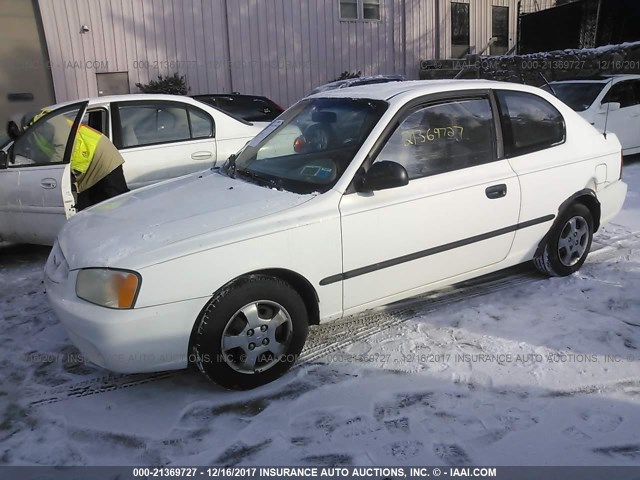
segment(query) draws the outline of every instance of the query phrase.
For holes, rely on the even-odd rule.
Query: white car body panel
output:
[[[602,83],[604,87],[587,110],[576,112],[600,131],[605,131],[616,134],[622,146],[624,155],[629,155],[640,153],[640,103],[615,110],[603,108],[603,101],[613,87],[627,81],[640,81],[640,75],[618,75],[600,80],[576,80],[551,82],[550,86],[565,83]],[[640,87],[637,87],[637,95],[640,95]]]
[[[621,166],[620,145],[614,134],[605,138],[558,99],[534,87],[483,81],[430,81],[397,83],[330,91],[316,96],[386,99],[391,104],[333,188],[323,194],[299,195],[250,184],[215,172],[206,172],[140,189],[82,212],[65,224],[46,267],[46,287],[54,310],[86,358],[109,369],[124,372],[149,371],[186,367],[190,334],[199,314],[216,292],[235,278],[255,272],[287,272],[299,276],[313,288],[318,301],[319,319],[322,323],[530,260],[566,200],[588,188],[602,204],[601,224],[609,220],[622,208],[627,186],[620,180]],[[568,128],[565,143],[530,154],[414,180],[406,186],[369,193],[349,193],[348,185],[391,119],[408,101],[431,94],[470,89],[495,89],[524,91],[541,96],[563,113]],[[134,270],[143,280],[134,310],[112,310],[89,303],[75,296],[75,279],[80,268],[103,267]],[[425,251],[431,254],[352,276],[354,270]],[[504,183],[508,195],[497,199],[487,199],[485,188]],[[122,359],[134,350],[137,358]]]
[[[211,138],[178,141],[162,144],[119,149],[124,161],[123,169],[129,188],[133,190],[165,180],[204,170],[213,167],[241,149],[244,145],[268,124],[262,123],[246,124],[212,107],[188,97],[169,95],[140,94],[102,97],[88,99],[87,112],[106,110],[108,118],[107,135],[114,142],[114,126],[111,104],[117,102],[161,101],[192,105],[206,112],[212,117],[215,127],[215,137]],[[0,169],[0,238],[17,242],[51,245],[58,233],[68,218],[75,214],[69,165],[40,166]],[[68,102],[47,107],[50,111],[78,102]],[[54,188],[42,187],[54,183]],[[11,144],[6,146],[5,151],[10,148]]]
[[[467,169],[461,177],[459,170],[411,181],[407,187],[377,192],[373,195],[367,194],[344,195],[340,205],[343,239],[344,272],[348,272],[392,258],[408,255],[455,242],[462,238],[484,234],[517,223],[520,206],[519,184],[507,161],[503,160]],[[453,249],[352,278],[344,284],[344,307],[347,311],[378,301],[399,292],[406,291],[502,261],[508,255],[513,239],[514,231],[463,248]],[[495,184],[505,184],[509,194],[502,199],[491,200],[486,197],[484,189]],[[395,278],[394,282],[385,281],[389,274]],[[437,225],[447,225],[447,228],[433,228]],[[420,219],[415,218],[416,212],[421,212]],[[457,222],[449,222],[450,218],[457,218]],[[447,205],[448,209],[441,209],[440,205]]]

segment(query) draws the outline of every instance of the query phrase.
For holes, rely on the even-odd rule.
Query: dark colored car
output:
[[[192,98],[219,109],[233,116],[249,122],[271,122],[282,113],[284,109],[271,100],[263,96],[247,95],[232,93],[234,94],[217,94],[195,95]]]

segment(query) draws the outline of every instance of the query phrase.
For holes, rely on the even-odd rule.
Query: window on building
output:
[[[521,155],[548,148],[563,142],[565,138],[565,125],[563,117],[558,110],[547,101],[536,95],[522,92],[508,91],[497,91],[497,97],[501,114],[505,153],[509,157]]]
[[[469,53],[470,41],[470,12],[468,3],[452,2],[451,5],[451,46],[452,58],[461,58]]]
[[[425,177],[484,164],[496,159],[494,125],[491,106],[487,98],[469,98],[433,105],[419,107],[407,116],[393,134],[378,156],[376,161],[390,160],[401,164],[406,168],[410,179]]]
[[[490,51],[491,55],[503,55],[508,51],[509,39],[509,7],[492,6],[492,37],[495,37],[495,40],[491,47]]]
[[[340,0],[340,18],[344,20],[358,20],[358,0]]]
[[[381,9],[380,0],[339,0],[340,12],[340,20],[360,20],[373,21],[380,20],[381,16]]]
[[[366,20],[380,20],[380,0],[363,0],[363,18]]]

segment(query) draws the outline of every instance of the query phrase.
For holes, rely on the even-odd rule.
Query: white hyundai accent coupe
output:
[[[90,361],[117,372],[147,372],[196,366],[210,379],[227,388],[249,389],[278,378],[293,364],[304,346],[309,324],[325,322],[531,260],[546,275],[567,276],[580,268],[588,254],[594,232],[620,211],[628,188],[621,180],[621,147],[615,135],[604,136],[567,106],[541,89],[508,83],[456,80],[393,83],[336,90],[307,97],[290,108],[220,168],[147,187],[97,205],[73,217],[62,230],[46,265],[46,286],[50,302],[73,342]]]

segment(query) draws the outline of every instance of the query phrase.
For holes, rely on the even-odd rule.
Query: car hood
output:
[[[58,236],[58,242],[71,269],[94,267],[122,267],[125,260],[135,257],[136,261],[153,258],[153,252],[195,237],[204,237],[220,230],[261,218],[289,209],[312,199],[314,195],[300,195],[264,187],[225,176],[215,171],[206,171],[136,190],[102,203],[79,213],[69,220]],[[203,241],[199,248],[209,248],[217,246]],[[225,243],[242,239],[224,238]],[[188,250],[179,254],[189,254]]]

